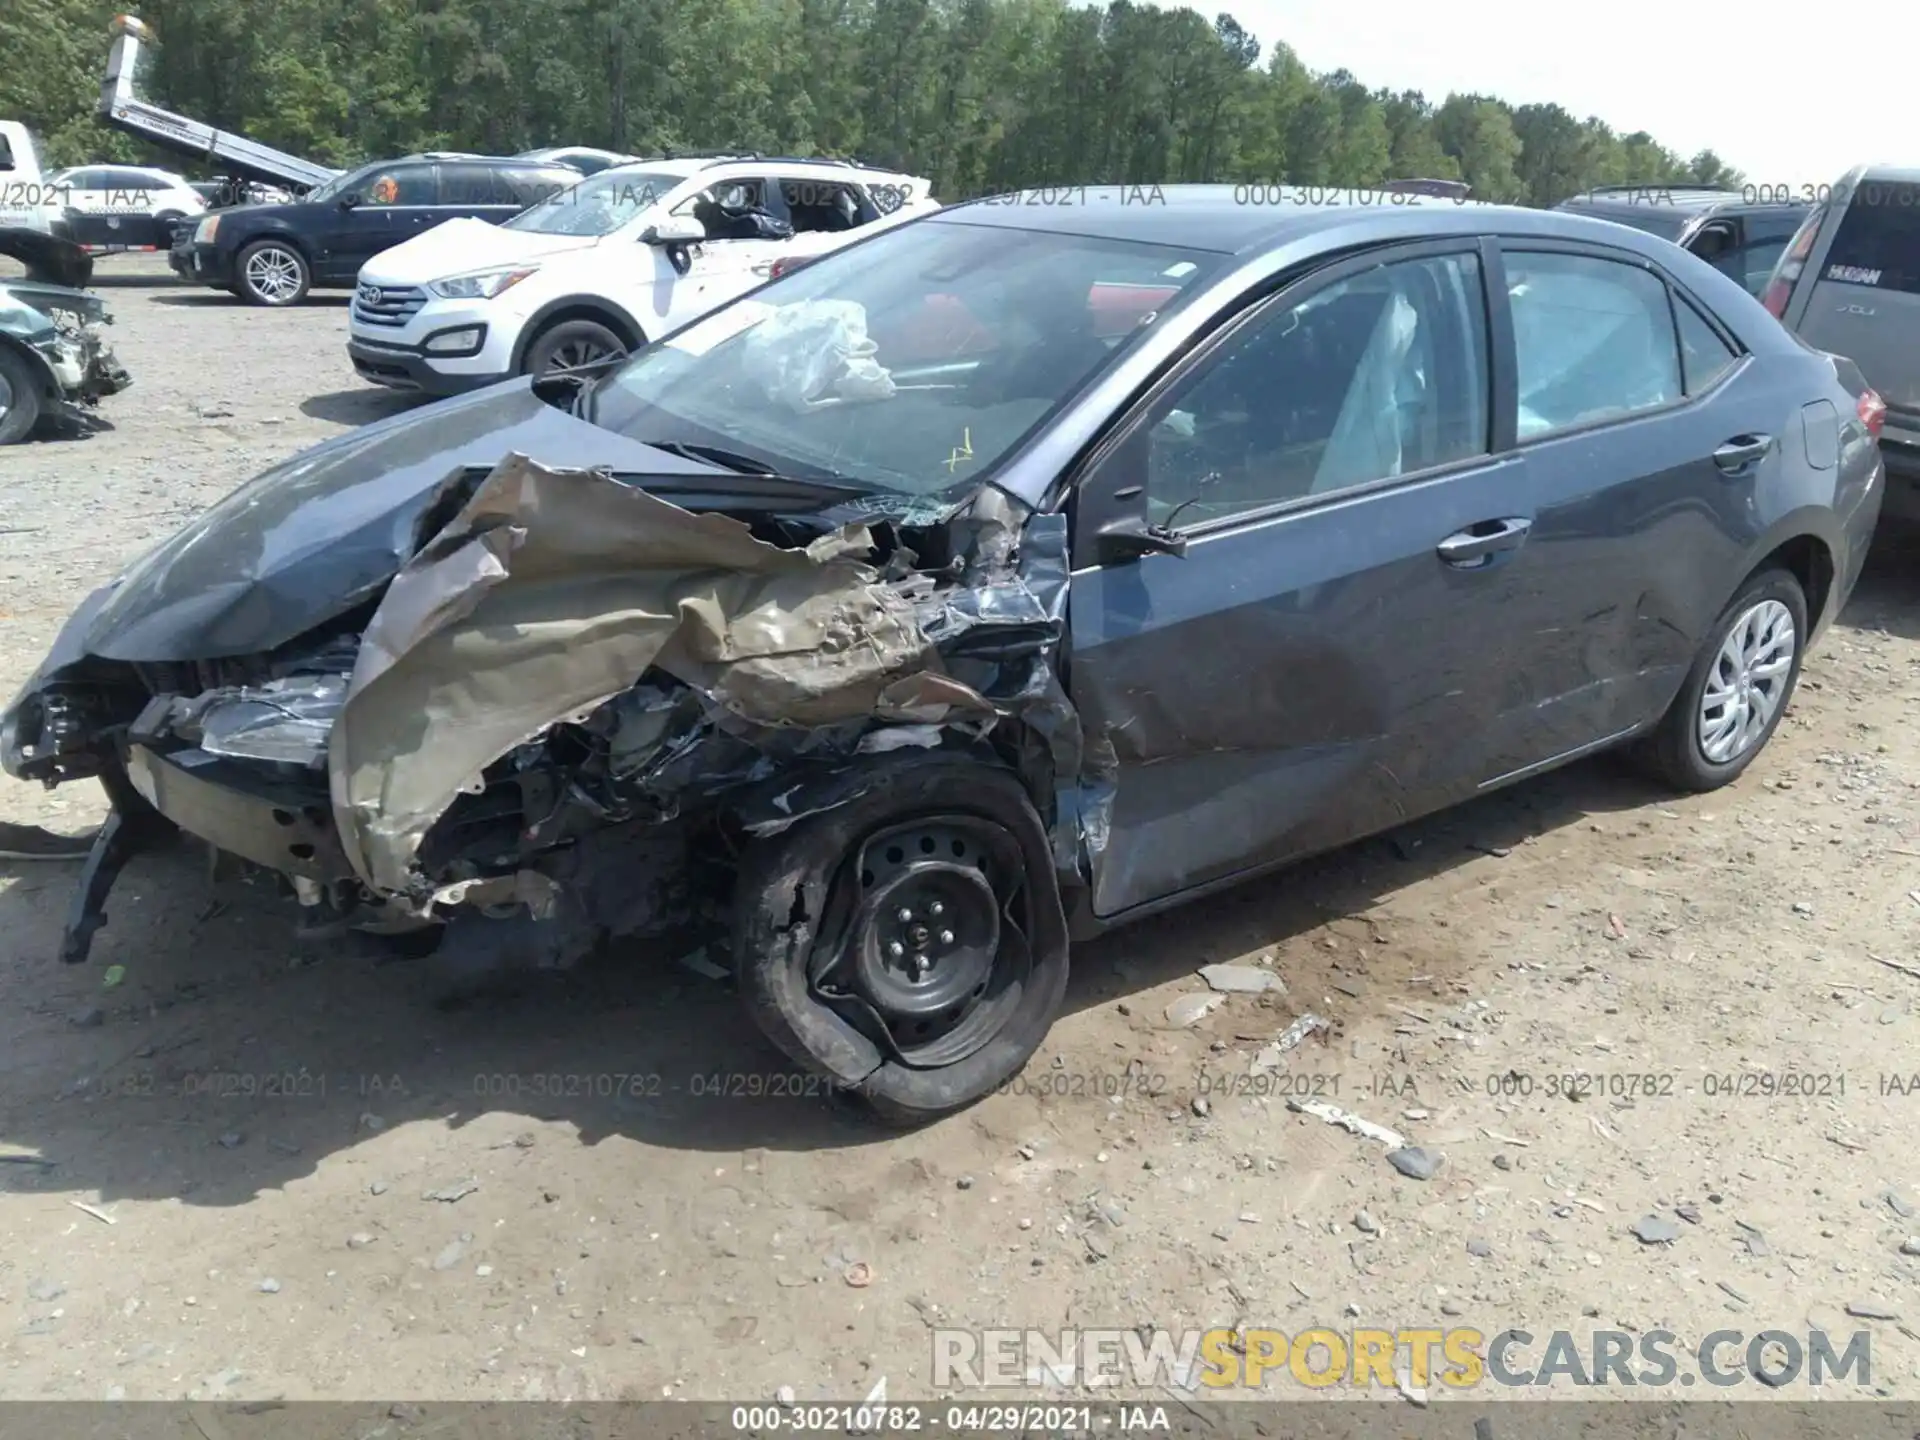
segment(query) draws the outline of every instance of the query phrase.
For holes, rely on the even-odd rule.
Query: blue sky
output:
[[[1622,133],[1644,130],[1685,157],[1710,147],[1755,183],[1795,185],[1835,181],[1852,164],[1867,161],[1920,162],[1920,130],[1892,57],[1920,54],[1920,6],[1850,10],[1630,0],[1570,5],[1521,0],[1187,0],[1207,17],[1226,9],[1268,47],[1282,39],[1316,72],[1345,67],[1370,88],[1419,89],[1436,103],[1450,91],[1479,91],[1513,103],[1557,102],[1580,119],[1595,114]]]

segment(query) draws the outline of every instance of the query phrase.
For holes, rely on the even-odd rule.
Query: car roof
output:
[[[629,169],[641,169],[686,177],[731,167],[798,167],[810,171],[816,169],[844,174],[905,179],[915,178],[906,172],[858,161],[827,157],[761,155],[744,152],[737,154],[722,153],[672,156],[632,157],[617,166],[611,166],[601,173]]]
[[[510,167],[533,170],[548,170],[578,176],[578,171],[562,162],[521,156],[505,156],[474,154],[459,152],[420,152],[401,156],[366,162],[354,167],[352,173],[411,164],[473,164],[496,167]]]
[[[608,175],[626,171],[643,170],[657,174],[668,174],[684,178],[689,178],[705,169],[711,163],[707,160],[686,157],[676,158],[658,157],[649,159],[643,157],[624,161],[601,170],[600,175]]]
[[[1562,201],[1562,207],[1576,207],[1587,213],[1632,212],[1650,206],[1698,213],[1730,204],[1750,203],[1750,197],[1742,191],[1713,186],[1650,183],[1643,185],[1600,186]]]
[[[1860,178],[1870,180],[1894,183],[1920,184],[1920,166],[1887,164],[1868,164],[1860,168]]]
[[[563,155],[588,155],[628,160],[635,158],[624,152],[618,152],[598,147],[582,145],[565,145],[540,148],[523,152],[513,158],[528,160],[552,159]]]
[[[1666,256],[1674,249],[1669,241],[1577,212],[1328,187],[1245,185],[1134,185],[1038,189],[959,202],[927,215],[917,223],[973,224],[1158,244],[1231,255],[1249,255],[1355,222],[1370,221],[1368,244],[1479,232],[1583,240],[1643,251],[1650,259]]]

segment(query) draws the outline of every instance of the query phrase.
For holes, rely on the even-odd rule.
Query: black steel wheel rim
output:
[[[958,1063],[988,1044],[1018,1009],[1031,963],[1027,940],[1020,923],[1021,869],[1018,845],[1003,827],[976,816],[936,816],[887,827],[869,838],[850,859],[840,878],[837,909],[844,915],[815,977],[814,993],[898,1061],[913,1068],[940,1068]]]

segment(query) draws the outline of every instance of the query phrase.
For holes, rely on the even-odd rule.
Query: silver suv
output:
[[[1920,167],[1859,166],[1846,174],[1808,215],[1775,268],[1761,297],[1766,307],[1809,346],[1853,359],[1885,404],[1879,435],[1889,477],[1884,513],[1893,518],[1920,520]]]

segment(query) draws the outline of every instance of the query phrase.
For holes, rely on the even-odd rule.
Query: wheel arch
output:
[[[43,398],[61,398],[61,387],[56,375],[46,357],[11,334],[0,332],[0,349],[23,360],[32,374],[41,381]]]
[[[315,258],[313,249],[310,243],[291,229],[283,226],[274,226],[252,232],[234,243],[232,251],[234,266],[239,266],[241,255],[257,244],[273,242],[282,244],[298,253],[312,275],[315,268]]]
[[[1831,518],[1814,509],[1786,517],[1771,529],[1750,549],[1745,568],[1736,583],[1720,601],[1722,607],[1759,573],[1770,568],[1784,568],[1798,580],[1806,596],[1810,637],[1817,636],[1832,618],[1830,606],[1839,569],[1838,554],[1846,542],[1839,538]]]
[[[619,335],[630,351],[648,343],[644,328],[623,306],[603,296],[577,293],[555,298],[543,304],[522,324],[512,352],[511,371],[516,374],[520,372],[528,350],[537,338],[555,325],[573,320],[586,320],[605,325]]]

